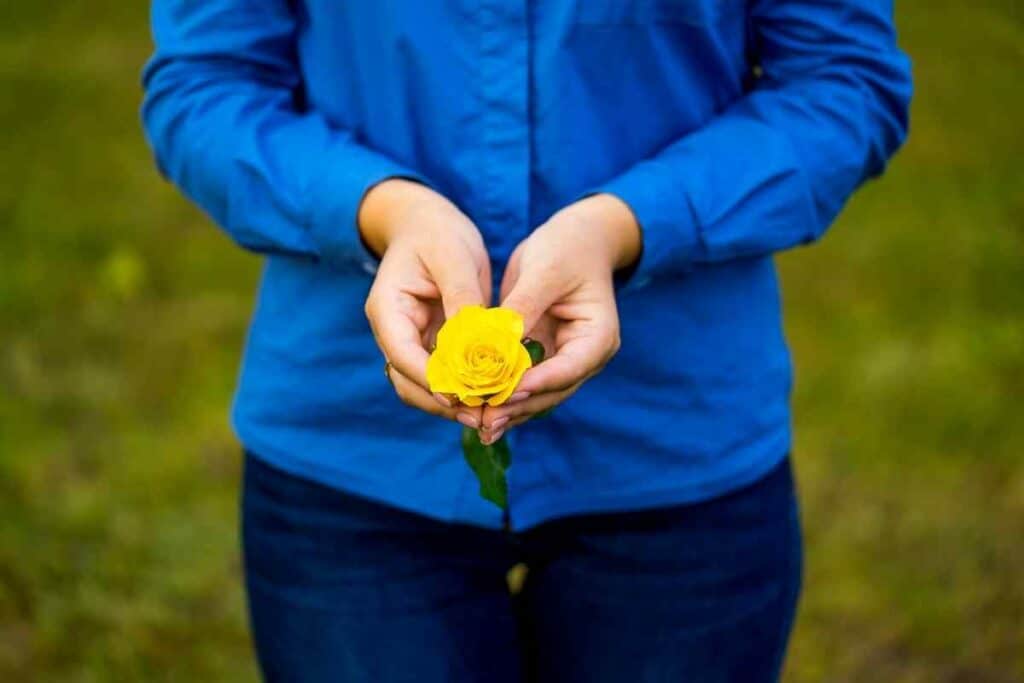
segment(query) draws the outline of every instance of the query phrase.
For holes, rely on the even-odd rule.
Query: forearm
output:
[[[598,193],[585,198],[567,208],[584,226],[589,242],[602,253],[613,271],[623,269],[634,264],[640,255],[642,243],[640,228],[637,220],[629,205],[617,196],[607,193]]]
[[[372,187],[365,195],[361,203],[357,217],[358,229],[363,241],[372,252],[381,257],[400,229],[415,228],[415,222],[406,219],[419,210],[436,210],[438,202],[448,202],[443,197],[421,183],[402,178],[390,178]]]
[[[145,70],[143,122],[161,171],[212,217],[236,242],[253,251],[290,254],[320,260],[338,269],[364,265],[368,258],[358,236],[357,215],[361,200],[370,188],[389,177],[418,177],[406,166],[356,141],[351,132],[333,125],[317,111],[298,107],[294,95],[302,80],[292,50],[296,22],[290,3],[280,0],[208,0],[202,3],[179,3],[168,0],[154,0],[152,18],[157,51]]]
[[[613,193],[629,205],[639,221],[645,242],[639,269],[645,277],[685,271],[698,264],[759,256],[815,240],[821,236],[858,184],[879,173],[905,137],[911,88],[908,62],[896,46],[891,20],[883,1],[853,0],[825,5],[800,0],[776,0],[757,3],[754,20],[764,73],[755,88],[706,124],[591,191]]]

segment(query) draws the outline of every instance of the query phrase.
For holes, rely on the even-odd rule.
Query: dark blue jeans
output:
[[[244,557],[252,627],[261,668],[267,681],[308,682],[436,683],[546,681],[559,682],[756,682],[778,680],[800,589],[802,556],[797,504],[788,459],[757,483],[707,502],[646,511],[582,516],[555,521],[520,534],[447,524],[366,500],[281,472],[250,455],[246,460],[243,500]],[[505,572],[518,561],[530,567],[522,592],[510,597]]]

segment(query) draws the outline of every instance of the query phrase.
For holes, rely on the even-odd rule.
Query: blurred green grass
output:
[[[145,3],[46,1],[0,5],[0,455],[0,680],[43,681],[197,680],[252,681],[256,675],[246,633],[235,527],[239,455],[225,419],[259,262],[233,246],[156,176],[138,126],[139,70],[149,50]],[[821,245],[782,256],[787,326],[796,361],[797,464],[803,493],[808,551],[807,584],[787,672],[788,681],[998,682],[1024,680],[1024,187],[1021,75],[1024,71],[1024,8],[1014,0],[969,3],[919,0],[897,3],[903,43],[914,59],[917,87],[911,140],[883,181],[866,186]]]

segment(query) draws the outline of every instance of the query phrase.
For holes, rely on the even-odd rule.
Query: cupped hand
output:
[[[560,403],[570,396],[588,379],[598,373],[620,348],[619,323],[613,287],[613,271],[629,266],[638,258],[641,245],[640,230],[633,213],[625,203],[610,194],[598,194],[585,198],[556,213],[518,246],[510,258],[501,287],[502,306],[514,309],[523,315],[528,336],[542,342],[548,359],[526,372],[511,399],[501,406],[483,408],[481,438],[486,443],[493,443],[507,430]]]
[[[491,295],[490,265],[482,237],[473,223],[447,199],[425,186],[406,180],[392,179],[375,186],[364,198],[359,214],[359,228],[364,241],[371,250],[382,256],[375,279],[365,303],[365,311],[377,343],[389,365],[386,370],[396,392],[403,402],[433,414],[456,420],[467,426],[479,427],[482,409],[454,404],[445,397],[430,393],[426,376],[426,367],[430,346],[441,324],[463,306],[472,304],[487,305]]]

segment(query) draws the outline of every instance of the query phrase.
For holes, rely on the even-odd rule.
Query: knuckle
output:
[[[610,348],[610,355],[613,356],[620,350],[622,345],[621,335],[617,330],[612,337]]]
[[[528,415],[520,416],[526,419],[532,419],[547,413],[557,405],[557,400],[547,400],[542,406],[538,406],[533,410],[530,411]]]
[[[534,276],[541,282],[547,284],[551,284],[557,282],[560,278],[562,270],[562,263],[552,259],[546,259],[536,264]]]
[[[364,303],[363,310],[366,317],[372,323],[376,316],[377,307],[376,304],[376,297],[372,291]]]
[[[621,347],[621,334],[618,326],[605,331],[604,336],[605,358],[606,361],[615,355]]]
[[[515,310],[519,311],[526,319],[532,320],[538,318],[541,312],[537,297],[532,295],[525,294],[519,296],[511,303],[511,307]]]
[[[413,404],[412,398],[410,393],[405,386],[397,382],[396,381],[394,389],[397,396],[404,404],[412,406]]]
[[[448,289],[447,295],[450,299],[459,301],[468,299],[475,296],[475,288],[465,282],[454,282]]]

